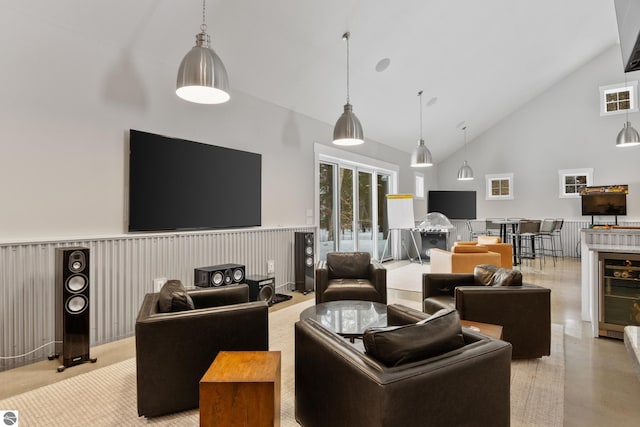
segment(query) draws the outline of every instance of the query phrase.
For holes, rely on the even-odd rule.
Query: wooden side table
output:
[[[281,364],[281,355],[279,351],[221,351],[202,378],[199,385],[200,395],[199,401],[200,419],[200,426],[246,426],[265,427],[280,426]]]
[[[483,334],[496,339],[503,339],[503,327],[500,325],[491,324],[472,321],[466,320],[461,320],[461,325],[467,327],[474,329]]]

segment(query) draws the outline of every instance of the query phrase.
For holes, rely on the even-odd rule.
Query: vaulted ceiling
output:
[[[410,152],[417,143],[420,123],[418,91],[423,90],[425,141],[437,162],[463,146],[463,136],[458,124],[466,121],[468,141],[494,125],[522,105],[618,41],[613,0],[320,0],[208,0],[206,11],[206,20],[213,47],[226,65],[232,91],[240,91],[333,125],[341,113],[346,99],[346,44],[340,36],[350,30],[350,98],[367,138]],[[51,1],[37,0],[29,2],[16,2],[2,6],[27,17],[33,16],[34,25],[53,25],[67,30],[75,36],[92,40],[96,47],[127,51],[176,70],[182,58],[193,45],[202,21],[202,0],[121,0],[105,1],[67,0]]]

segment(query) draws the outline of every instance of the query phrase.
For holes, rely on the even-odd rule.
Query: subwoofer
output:
[[[275,294],[275,279],[276,278],[258,275],[246,276],[246,282],[249,287],[249,301],[265,301],[269,304],[272,304]]]
[[[294,243],[294,261],[295,287],[296,291],[302,292],[305,294],[314,290],[314,273],[315,261],[314,236],[314,232],[295,232]]]
[[[196,268],[194,271],[194,285],[200,287],[213,287],[244,283],[245,275],[245,266],[238,264],[224,264],[213,266]]]
[[[95,358],[89,357],[90,336],[89,295],[90,284],[89,269],[89,249],[84,247],[55,248],[55,331],[56,347],[55,355],[49,359],[62,356],[62,365],[57,369],[61,372],[65,368],[90,361],[95,362]]]

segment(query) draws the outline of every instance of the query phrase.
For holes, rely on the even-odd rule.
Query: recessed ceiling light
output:
[[[429,107],[434,105],[438,100],[438,98],[436,97],[432,97],[427,101],[426,105],[429,106]]]
[[[390,59],[388,58],[383,58],[376,64],[375,68],[377,72],[382,72],[386,70],[390,64]]]

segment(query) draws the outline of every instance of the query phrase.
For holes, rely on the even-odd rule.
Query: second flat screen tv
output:
[[[134,130],[130,130],[129,183],[129,231],[160,231],[210,229],[261,226],[261,155],[252,153]]]
[[[428,191],[428,212],[440,212],[449,219],[476,219],[476,191]]]

